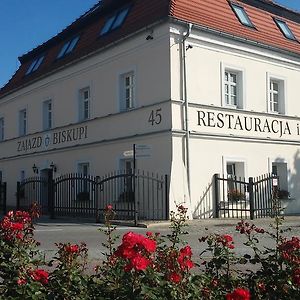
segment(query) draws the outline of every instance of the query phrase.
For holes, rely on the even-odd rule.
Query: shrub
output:
[[[33,235],[34,231],[32,215],[25,212],[9,212],[0,223],[0,299],[80,299],[87,300],[130,299],[161,300],[166,299],[183,300],[212,299],[239,300],[262,299],[300,299],[300,238],[295,236],[290,238],[285,237],[279,210],[275,200],[273,211],[275,216],[273,225],[267,229],[261,228],[252,223],[242,220],[237,224],[236,229],[244,239],[244,245],[249,247],[249,252],[242,256],[236,255],[234,241],[232,235],[212,233],[200,238],[199,241],[206,244],[206,248],[200,255],[200,264],[194,263],[192,248],[182,240],[186,233],[187,209],[179,205],[177,212],[171,212],[170,234],[162,236],[158,233],[148,232],[144,235],[130,231],[123,235],[120,245],[116,245],[116,227],[111,224],[116,214],[109,204],[104,211],[106,228],[100,230],[106,235],[106,240],[103,244],[106,248],[105,259],[99,263],[92,275],[86,272],[88,250],[85,244],[56,243],[58,249],[55,257],[46,266]],[[274,247],[266,247],[260,244],[263,236],[274,240]]]

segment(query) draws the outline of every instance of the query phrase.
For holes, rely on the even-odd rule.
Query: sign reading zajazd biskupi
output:
[[[49,148],[49,147],[62,146],[71,142],[77,141],[88,138],[88,130],[87,126],[81,126],[74,128],[54,131],[43,135],[39,135],[27,138],[22,139],[17,142],[17,152],[21,153],[26,152],[30,150],[45,150]]]
[[[235,112],[221,111],[213,108],[211,109],[204,108],[198,109],[195,108],[194,117],[197,116],[192,129],[197,132],[212,134],[233,135],[245,137],[263,138],[287,140],[300,140],[300,119],[295,117],[287,118],[283,115],[252,114],[251,112],[245,112],[239,111]]]

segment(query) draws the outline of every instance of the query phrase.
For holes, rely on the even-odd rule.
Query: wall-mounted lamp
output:
[[[54,171],[52,172],[57,172],[57,166],[52,162],[51,161],[50,168]]]
[[[35,162],[32,168],[34,173],[37,174],[38,174],[38,168],[35,164]]]

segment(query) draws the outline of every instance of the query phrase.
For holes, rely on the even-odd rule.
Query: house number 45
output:
[[[148,121],[153,127],[156,123],[156,125],[160,124],[162,120],[162,116],[161,113],[162,109],[160,107],[159,109],[153,110],[151,111]]]

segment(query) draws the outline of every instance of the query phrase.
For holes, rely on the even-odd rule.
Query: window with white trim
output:
[[[80,162],[82,163],[78,163],[78,173],[84,175],[84,176],[88,176],[90,173],[90,166],[89,162]]]
[[[122,111],[130,110],[130,109],[134,108],[135,104],[135,76],[133,71],[120,75],[120,98],[121,96],[120,102],[120,106]]]
[[[226,163],[227,183],[227,191],[228,201],[237,202],[235,201],[245,200],[246,194],[246,190],[244,185],[239,182],[244,181],[245,177],[245,164],[244,162],[232,161]]]
[[[236,108],[241,109],[245,108],[245,101],[244,96],[245,98],[244,85],[244,70],[228,66],[224,66],[222,63],[223,92],[222,90],[222,105],[227,106],[231,108]]]
[[[4,139],[4,118],[2,118],[4,117],[0,118],[0,141],[3,141]]]
[[[276,113],[283,114],[285,113],[285,109],[284,88],[284,80],[282,80],[275,78],[269,78],[269,86],[268,97],[269,95],[268,104],[268,111],[272,113]]]
[[[48,130],[52,128],[53,124],[53,113],[52,100],[48,100],[43,102],[43,128],[44,130]]]
[[[90,191],[92,187],[91,186],[90,187],[91,183],[88,179],[88,177],[90,173],[90,166],[89,162],[82,162],[78,163],[78,173],[81,174],[81,178],[78,179],[77,186],[77,195],[76,200],[79,201],[89,201],[90,199]]]
[[[85,88],[80,90],[79,93],[79,121],[88,120],[90,117],[90,88],[88,87]]]
[[[225,70],[224,85],[225,91],[224,96],[225,94],[225,104],[230,106],[234,106],[237,107],[237,101],[238,95],[237,90],[238,84],[237,77],[238,79],[237,73],[231,71]]]
[[[23,136],[27,134],[27,110],[25,109],[23,109],[19,111],[19,136]]]
[[[119,193],[118,200],[121,202],[133,202],[134,200],[134,190],[133,186],[134,182],[133,171],[134,166],[133,158],[128,158],[126,159],[121,159],[120,164],[121,171],[124,172],[125,176],[121,181],[119,185]]]

